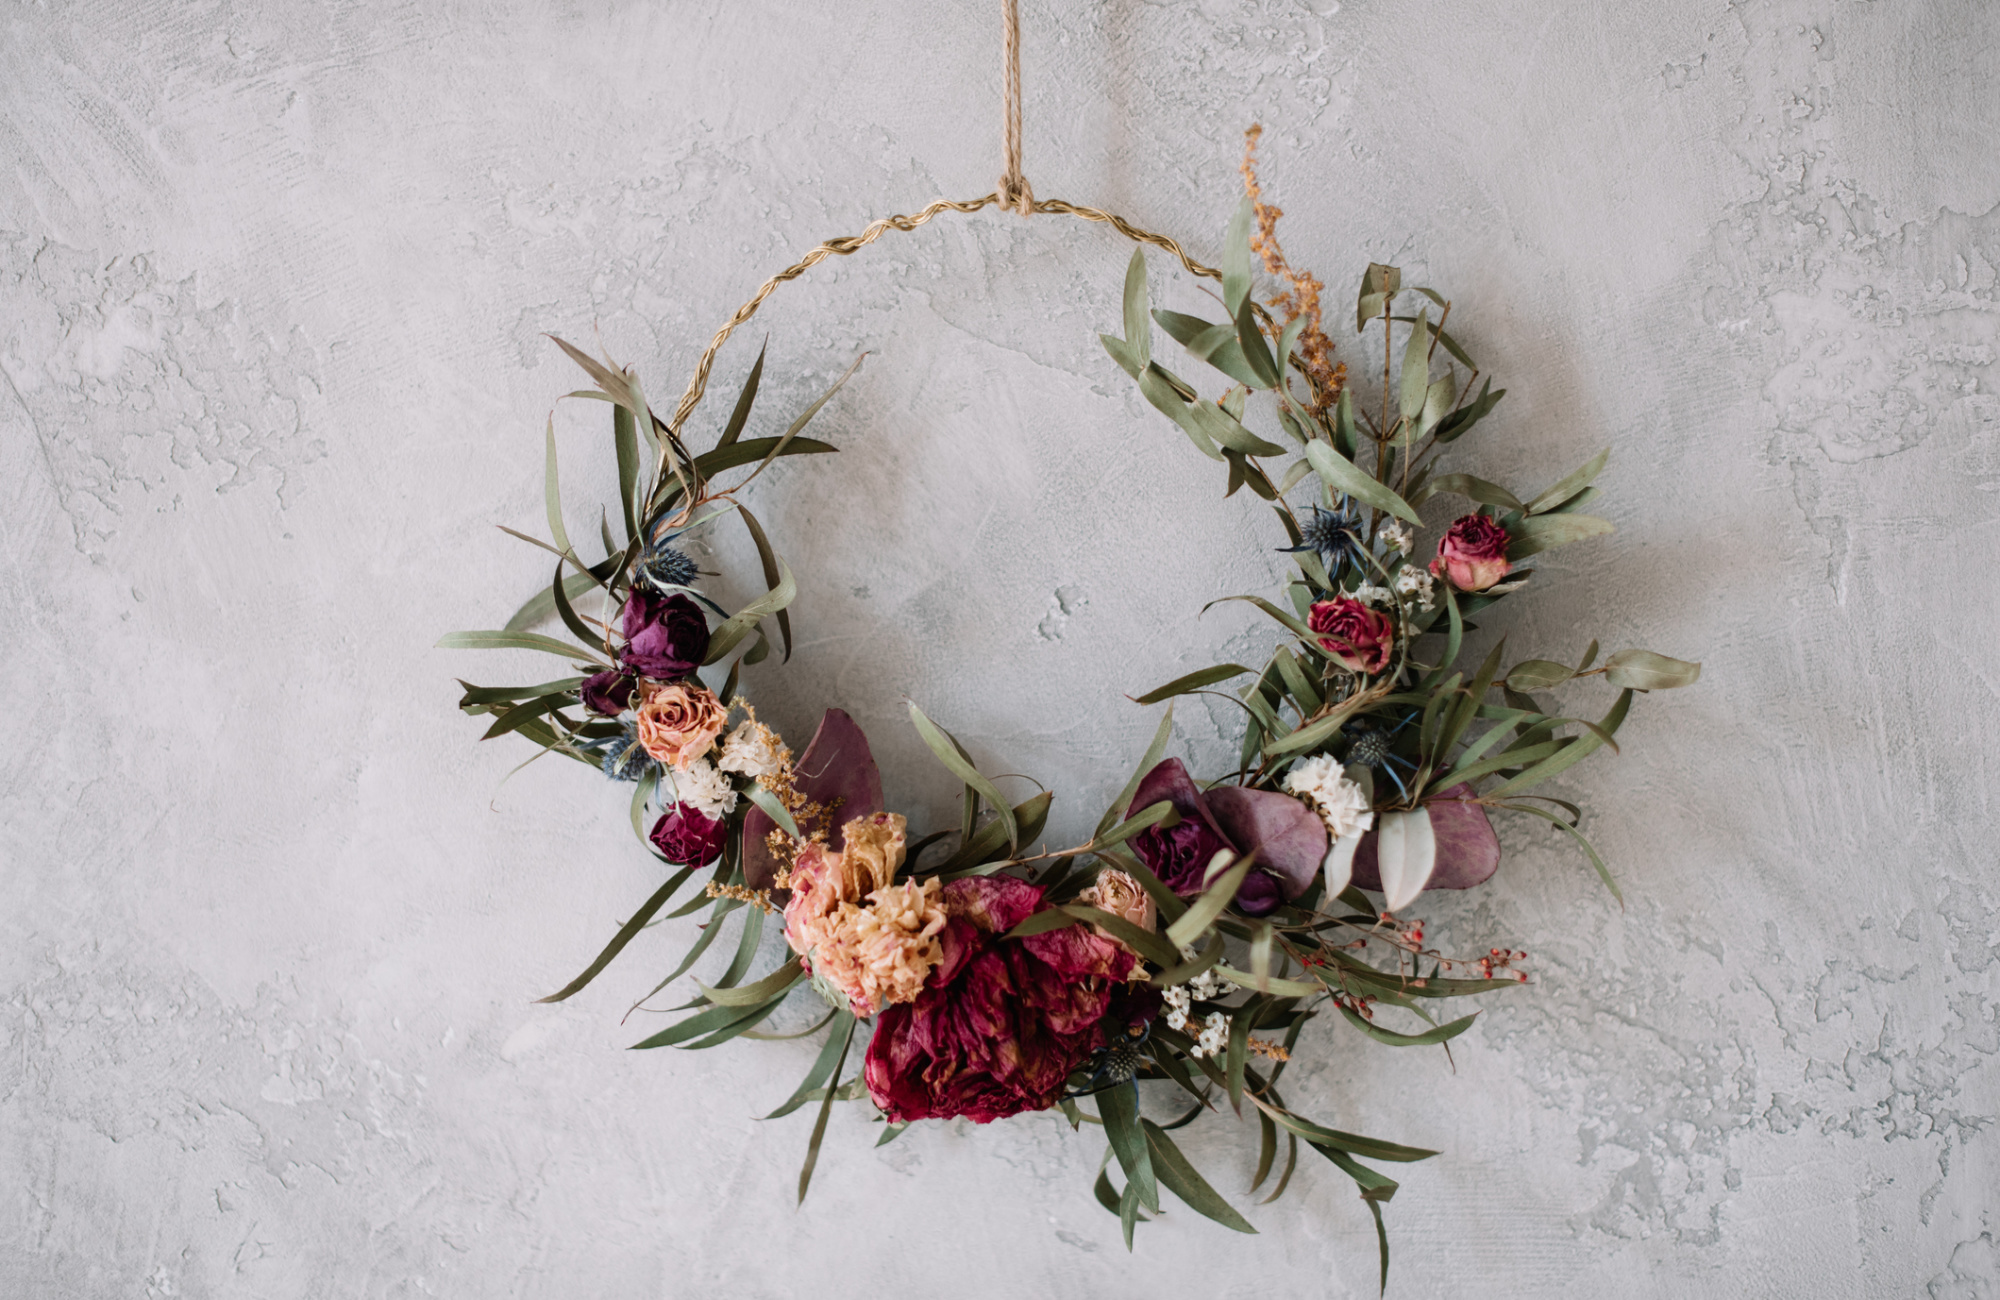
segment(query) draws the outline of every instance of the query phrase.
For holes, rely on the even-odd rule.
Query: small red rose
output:
[[[1439,543],[1437,557],[1428,565],[1431,574],[1445,576],[1456,589],[1469,592],[1483,591],[1493,586],[1509,573],[1511,566],[1505,555],[1510,539],[1508,533],[1490,516],[1475,513],[1456,520]]]
[[[1394,635],[1393,624],[1385,613],[1349,596],[1314,603],[1310,609],[1308,623],[1322,647],[1339,663],[1355,672],[1377,673],[1387,666],[1393,649]]]

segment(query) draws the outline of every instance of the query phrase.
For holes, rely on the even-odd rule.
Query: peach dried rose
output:
[[[637,729],[640,743],[650,756],[678,771],[684,771],[710,749],[727,722],[727,711],[714,694],[702,686],[683,683],[665,684],[646,682],[641,685],[642,700],[637,712]]]
[[[1100,873],[1093,884],[1079,895],[1079,902],[1125,920],[1139,928],[1151,932],[1156,929],[1156,914],[1154,901],[1132,876],[1121,871],[1107,869]],[[1100,927],[1093,926],[1099,934],[1125,945]]]
[[[903,815],[879,812],[867,817],[850,820],[842,827],[844,871],[851,893],[843,893],[843,899],[857,900],[889,886],[905,858],[907,822]]]

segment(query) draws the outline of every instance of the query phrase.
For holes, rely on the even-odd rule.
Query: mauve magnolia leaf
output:
[[[1456,784],[1427,802],[1435,848],[1435,865],[1425,889],[1467,889],[1483,883],[1493,876],[1500,861],[1500,845],[1483,806],[1472,801],[1474,792],[1470,784]],[[1377,854],[1377,834],[1372,831],[1362,836],[1352,859],[1351,883],[1363,889],[1382,891]]]
[[[819,828],[810,823],[801,828],[809,834],[815,829],[825,830],[829,847],[837,851],[845,845],[840,829],[850,820],[870,816],[884,807],[881,777],[864,733],[848,714],[838,708],[826,711],[809,745],[795,764],[797,790],[809,800],[838,809],[832,814],[834,823]],[[766,838],[777,826],[763,810],[753,807],[745,815],[743,833],[743,867],[746,886],[752,890],[772,888],[779,866],[766,844]]]
[[[1245,852],[1255,850],[1259,866],[1279,880],[1282,895],[1289,901],[1304,893],[1318,872],[1327,853],[1329,836],[1323,819],[1296,798],[1278,793],[1225,785],[1210,788],[1204,796],[1211,814],[1229,841]]]

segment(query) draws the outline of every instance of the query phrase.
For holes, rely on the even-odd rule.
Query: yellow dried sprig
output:
[[[1325,285],[1318,278],[1289,264],[1279,243],[1275,228],[1284,211],[1263,201],[1255,169],[1255,153],[1262,126],[1253,124],[1245,133],[1246,146],[1241,170],[1255,216],[1255,228],[1250,237],[1250,248],[1260,256],[1268,273],[1290,286],[1267,301],[1269,305],[1283,312],[1285,326],[1302,316],[1305,321],[1297,340],[1297,369],[1305,377],[1311,392],[1310,413],[1322,417],[1334,407],[1345,384],[1346,367],[1333,359],[1334,343],[1324,330],[1320,297]]]

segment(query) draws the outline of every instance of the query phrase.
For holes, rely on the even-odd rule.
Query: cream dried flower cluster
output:
[[[1294,766],[1284,781],[1285,790],[1304,799],[1318,811],[1334,840],[1369,830],[1374,824],[1375,816],[1368,796],[1358,783],[1348,779],[1339,761],[1330,756],[1320,755],[1308,759]]]

